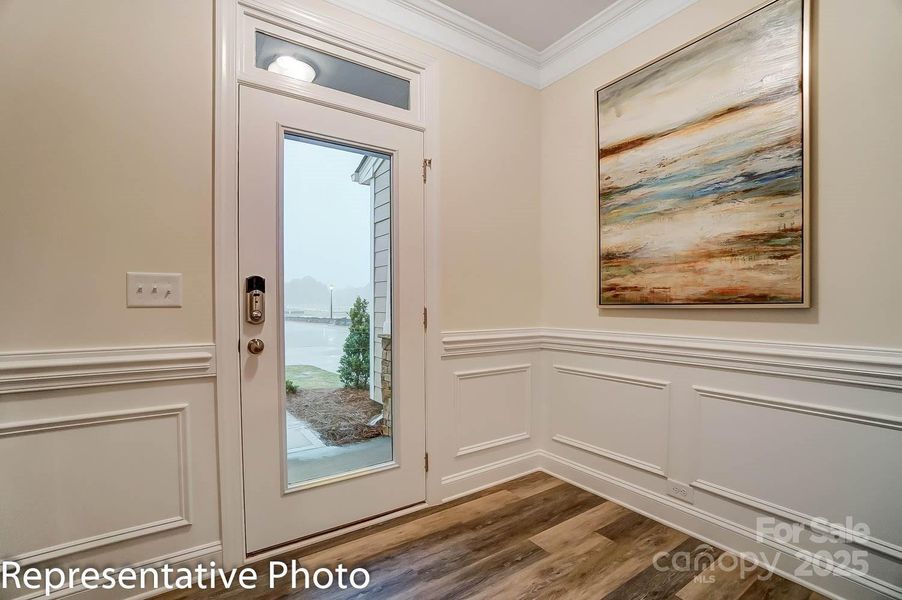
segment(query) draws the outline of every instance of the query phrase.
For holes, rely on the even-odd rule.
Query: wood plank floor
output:
[[[255,590],[173,592],[160,597],[168,600],[202,598],[430,599],[500,599],[539,598],[605,600],[824,600],[822,596],[784,579],[755,568],[741,574],[730,556],[717,562],[722,553],[706,544],[590,493],[542,473],[536,473],[445,504],[437,506],[272,559],[286,561],[295,559],[308,570],[342,564],[348,568],[362,567],[369,571],[372,583],[364,590],[292,590],[287,586],[271,590],[265,587],[269,560],[254,565],[264,584]],[[657,565],[670,566],[678,555],[688,567],[681,569],[658,569],[653,564],[657,555]]]

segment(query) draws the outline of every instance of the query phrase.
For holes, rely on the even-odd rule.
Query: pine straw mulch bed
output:
[[[370,399],[368,389],[336,388],[338,389],[302,389],[288,396],[287,409],[292,415],[308,424],[328,446],[340,446],[382,436],[381,425],[371,426],[367,424],[372,418],[382,413],[382,405]]]

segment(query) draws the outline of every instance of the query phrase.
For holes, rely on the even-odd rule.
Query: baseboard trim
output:
[[[708,512],[571,460],[544,450],[539,450],[540,458],[539,470],[603,497],[696,538],[738,555],[744,554],[718,536],[706,536],[698,533],[705,525],[712,526],[727,535],[732,535],[746,544],[779,552],[789,558],[827,571],[844,581],[846,587],[852,586],[865,588],[881,597],[902,599],[902,588],[864,573],[852,570],[809,551],[773,538],[763,537],[753,530]],[[860,595],[846,595],[822,588],[781,568],[775,568],[759,563],[762,568],[766,568],[785,578],[796,582],[823,595],[840,600],[845,597],[860,597]],[[695,528],[680,526],[660,513],[667,510],[674,510],[695,521]],[[620,492],[625,492],[651,502],[655,510],[645,510],[621,493],[613,493],[600,489],[599,483]],[[579,474],[589,479],[590,484],[579,480]]]
[[[528,474],[538,470],[538,462],[541,456],[542,450],[533,450],[524,453],[482,465],[443,477],[441,481],[443,497],[441,502],[447,502],[461,497]]]

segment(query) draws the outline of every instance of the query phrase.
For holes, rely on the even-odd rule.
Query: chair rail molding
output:
[[[697,0],[619,0],[543,50],[539,51],[436,0],[326,0],[331,3],[392,27],[506,75],[525,84],[540,89],[548,86],[694,3]]]
[[[74,388],[116,384],[215,376],[215,348],[213,344],[59,350],[55,351],[8,353],[0,354],[0,395],[43,390]]]
[[[746,340],[706,337],[658,335],[640,333],[550,328],[521,328],[515,329],[459,331],[442,332],[443,358],[460,356],[535,350],[552,350],[735,371],[892,390],[902,390],[902,349]]]

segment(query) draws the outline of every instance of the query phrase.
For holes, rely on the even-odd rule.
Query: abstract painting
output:
[[[599,231],[599,302],[600,306],[763,306],[808,307],[807,172],[806,140],[807,136],[807,0],[777,0],[596,91],[597,99]]]

